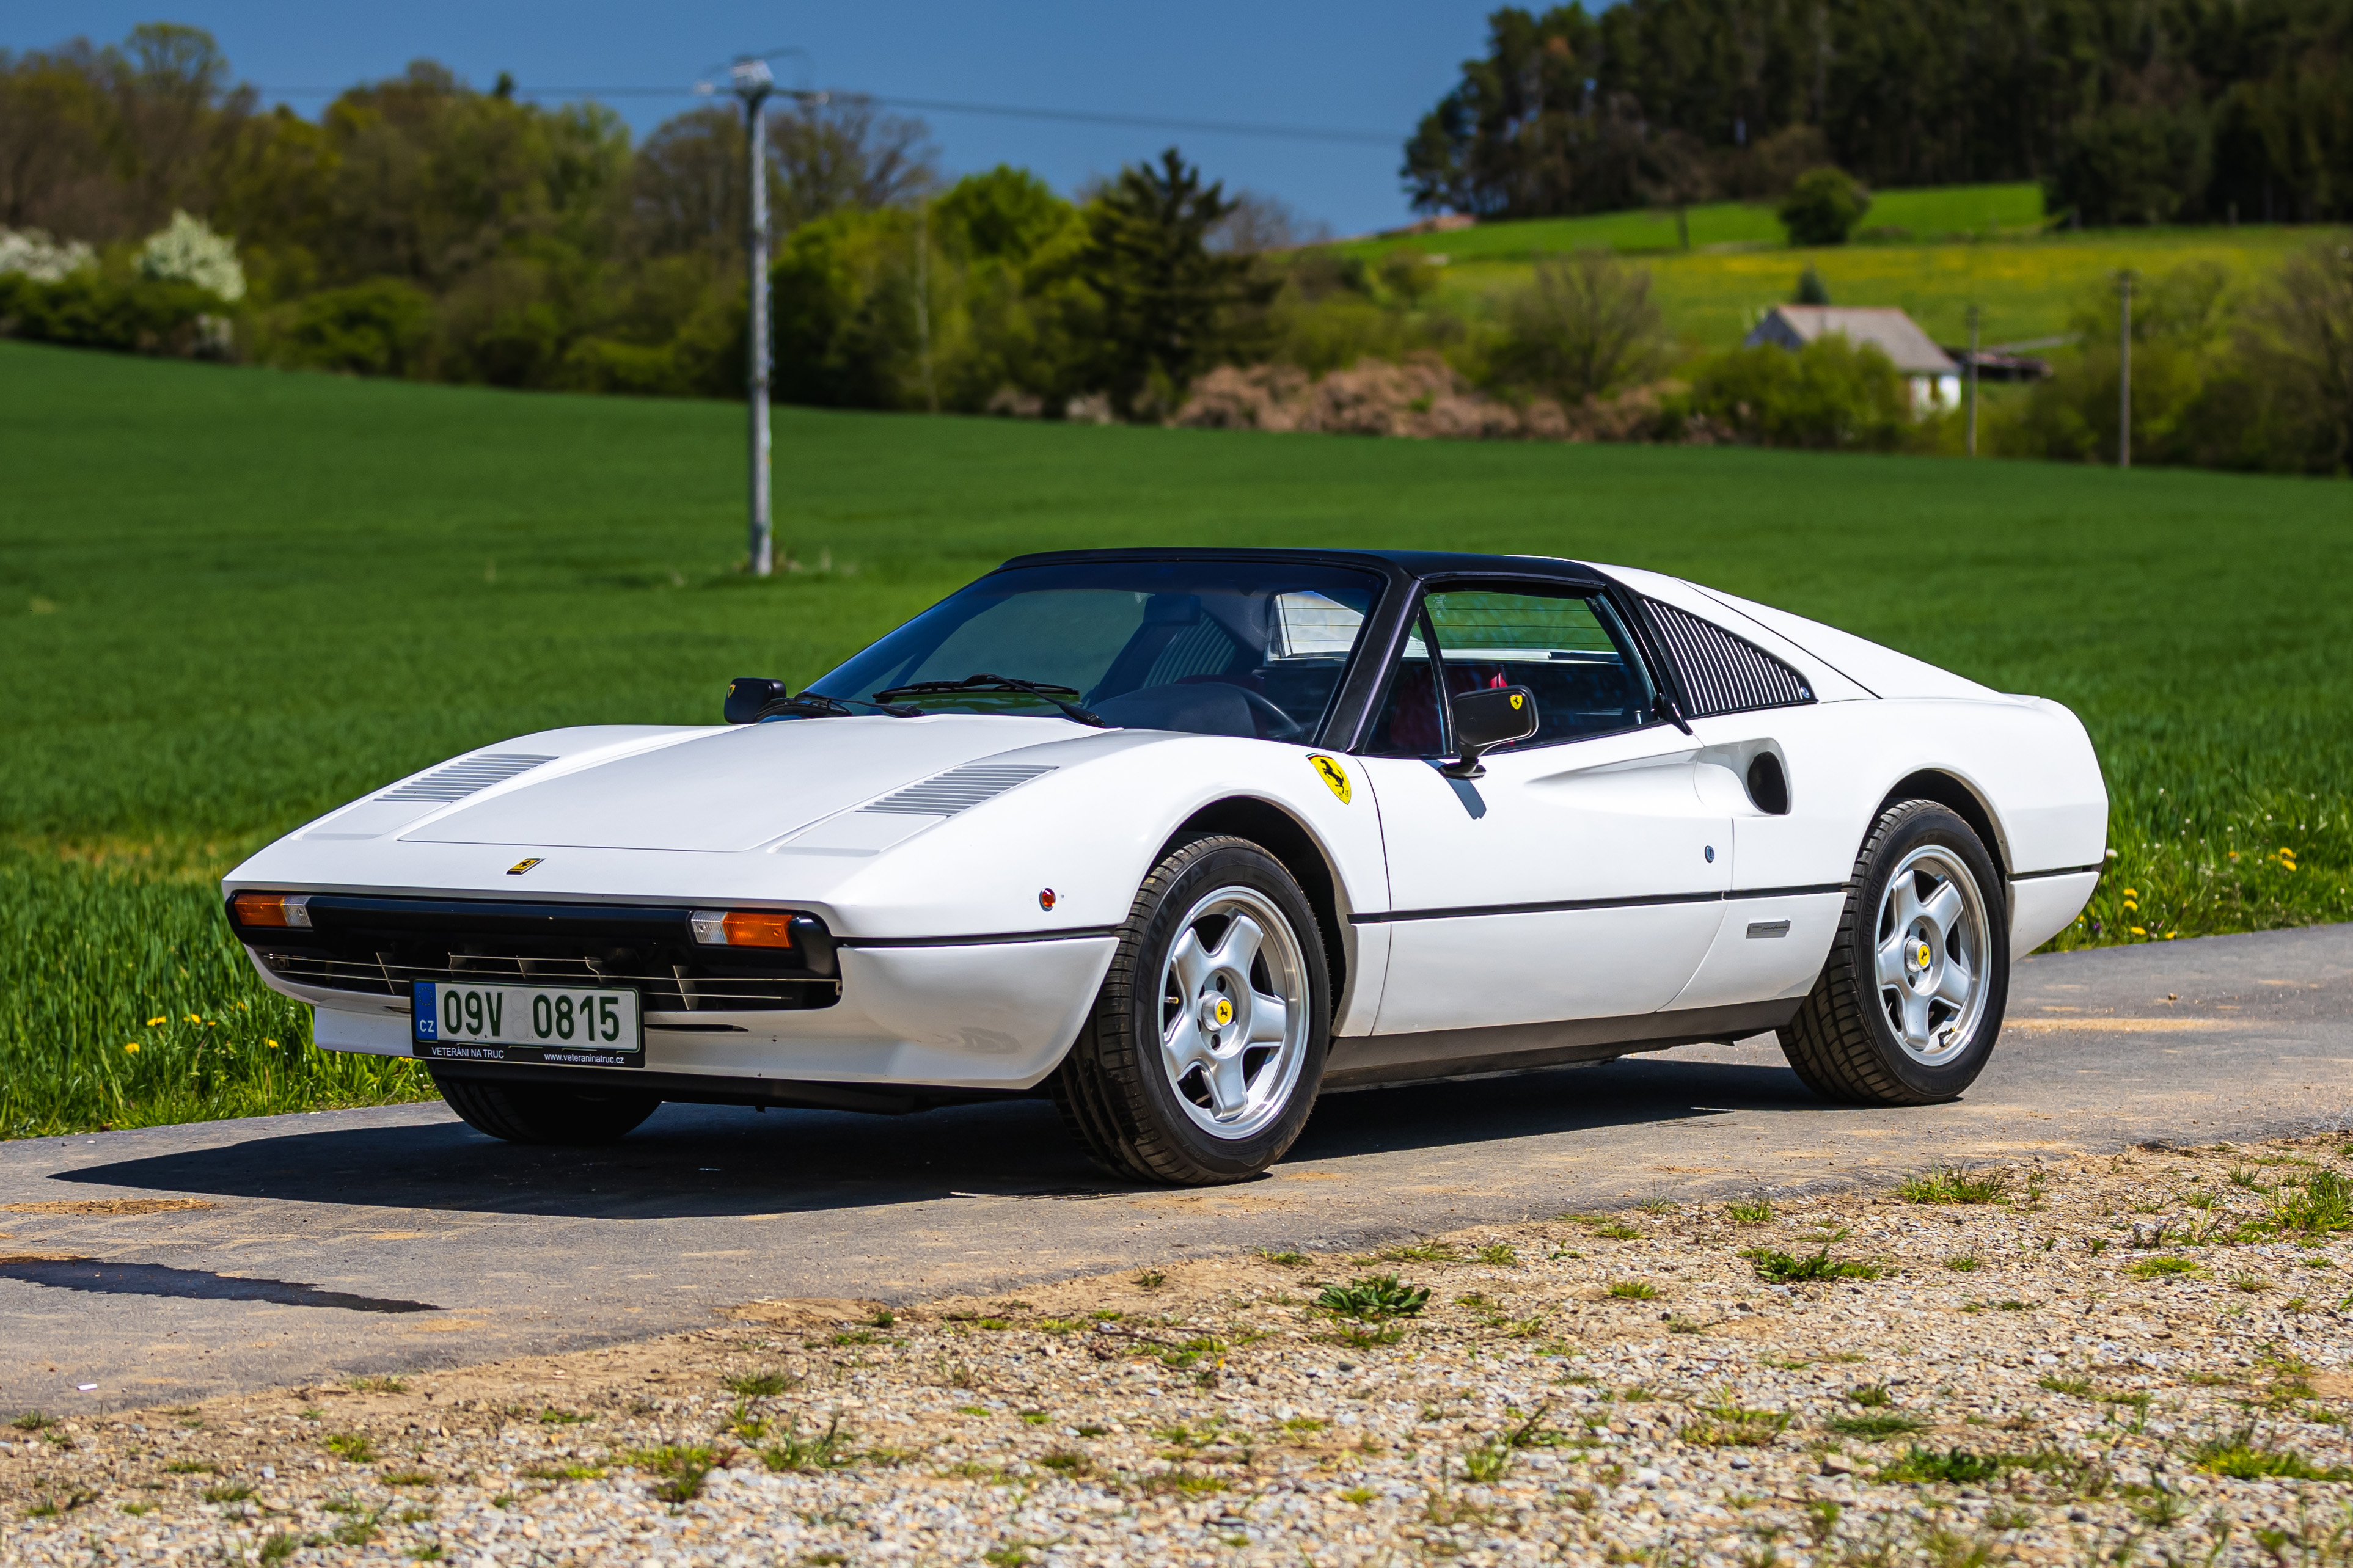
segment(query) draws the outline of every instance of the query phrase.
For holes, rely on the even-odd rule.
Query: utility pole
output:
[[[918,205],[917,265],[918,279],[918,321],[921,369],[929,412],[935,415],[939,410],[934,371],[931,340],[931,315],[928,276],[928,197]]]
[[[1968,339],[1967,395],[1968,403],[1966,451],[1968,457],[1975,458],[1978,449],[1978,362],[1980,311],[1978,305],[1970,304],[1967,310]]]
[[[2131,310],[2134,273],[2128,268],[2119,272],[2120,305],[2120,421],[2117,466],[2121,469],[2129,469],[2131,456]]]
[[[731,88],[744,106],[750,185],[746,237],[749,258],[749,572],[755,577],[769,576],[773,569],[769,395],[772,342],[768,271],[768,215],[765,167],[765,104],[776,87],[766,61],[746,57],[731,67]]]

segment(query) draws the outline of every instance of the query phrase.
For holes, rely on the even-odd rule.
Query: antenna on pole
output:
[[[2131,384],[2131,310],[2135,272],[2128,268],[2118,273],[2120,305],[2120,359],[2119,426],[2117,466],[2120,470],[2129,468],[2131,458],[2131,429],[2132,413]]]

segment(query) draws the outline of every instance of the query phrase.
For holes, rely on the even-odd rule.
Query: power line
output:
[[[828,96],[850,98],[885,107],[937,113],[970,115],[1263,138],[1394,146],[1403,140],[1398,132],[1338,128],[1120,114],[857,93],[837,92]],[[683,98],[703,96],[688,88],[641,86],[512,88],[515,96],[533,98]],[[258,89],[269,97],[295,100],[336,98],[351,89],[265,87]]]
[[[1121,115],[906,98],[873,96],[869,100],[887,106],[945,113],[955,113],[1272,138],[1353,142],[1394,146],[1402,140],[1396,132],[1145,116]]]

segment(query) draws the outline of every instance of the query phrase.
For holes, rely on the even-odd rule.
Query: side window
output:
[[[1629,638],[1608,603],[1600,597],[1571,593],[1554,595],[1464,589],[1433,591],[1425,600],[1423,632],[1409,643],[1369,749],[1379,754],[1435,756],[1449,750],[1436,700],[1440,691],[1450,697],[1481,688],[1525,687],[1536,697],[1538,731],[1520,746],[1536,746],[1638,727],[1652,717],[1654,693]]]
[[[1428,616],[1424,610],[1409,638],[1390,682],[1388,695],[1366,750],[1372,755],[1422,757],[1444,755],[1447,744],[1446,729],[1437,698],[1439,675],[1430,654]]]

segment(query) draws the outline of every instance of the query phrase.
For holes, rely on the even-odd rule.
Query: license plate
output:
[[[560,1065],[637,1067],[644,1063],[638,994],[634,990],[418,981],[412,983],[412,1037],[415,1056],[444,1059],[537,1062]]]

